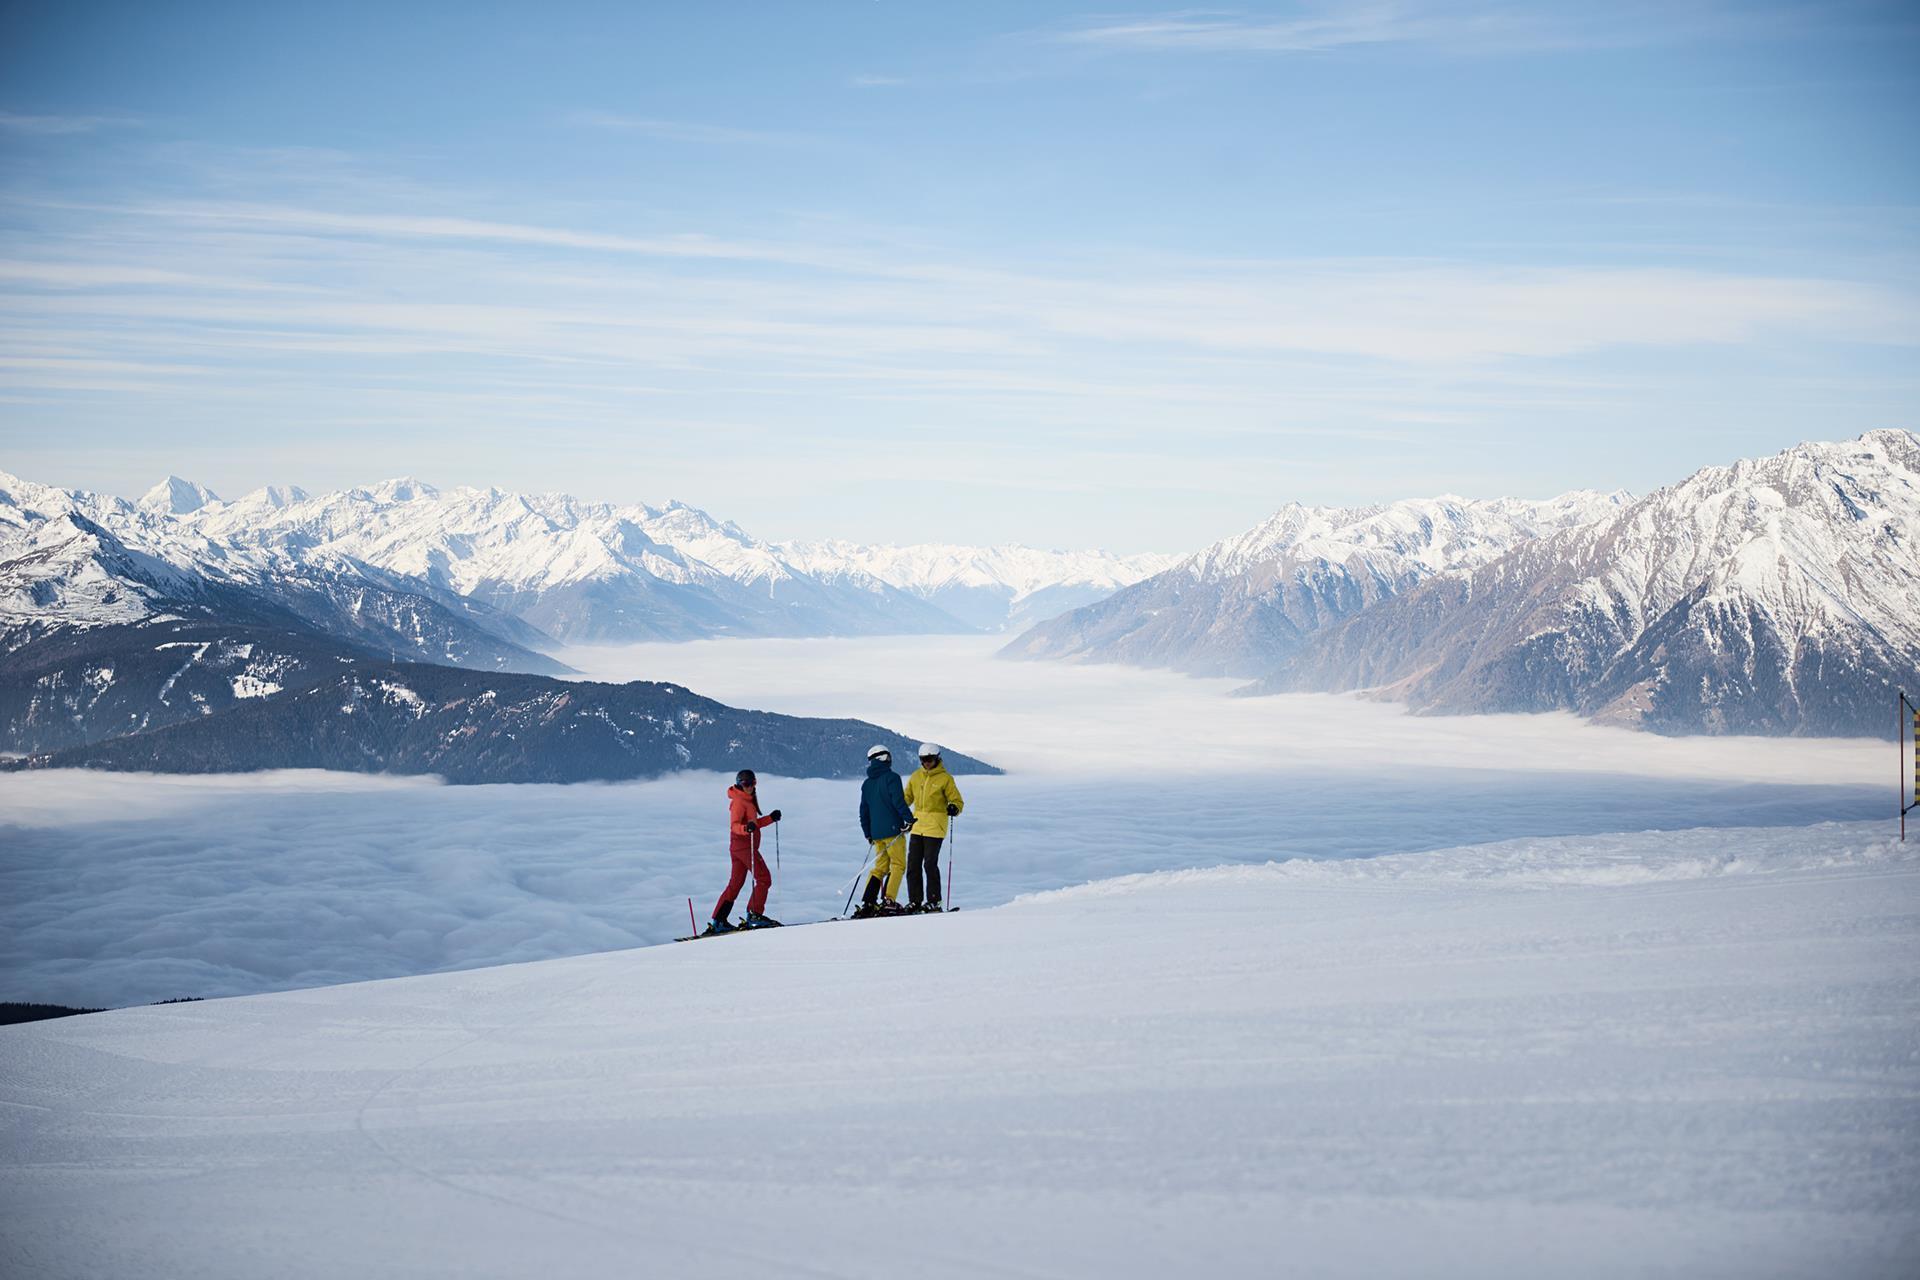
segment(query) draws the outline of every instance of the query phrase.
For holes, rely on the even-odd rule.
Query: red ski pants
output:
[[[750,863],[753,876],[753,890],[748,902],[748,912],[758,914],[763,912],[771,885],[771,875],[768,867],[758,850],[730,849],[731,873],[725,889],[714,909],[714,919],[729,914],[739,892],[746,880]]]

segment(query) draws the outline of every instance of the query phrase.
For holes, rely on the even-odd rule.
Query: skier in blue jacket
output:
[[[897,897],[907,858],[906,832],[913,826],[914,813],[905,800],[901,777],[893,770],[890,749],[878,744],[869,750],[867,779],[862,783],[859,816],[861,830],[875,852],[875,862],[862,898],[862,905],[854,912],[856,918],[902,912]],[[884,887],[884,903],[879,900]]]

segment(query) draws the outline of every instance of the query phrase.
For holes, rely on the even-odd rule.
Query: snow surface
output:
[[[1345,863],[1295,863],[1133,878],[946,917],[828,925],[456,974],[113,1013],[0,1029],[1,1269],[18,1276],[658,1275],[955,1276],[1913,1276],[1920,1253],[1920,861],[1877,831],[1826,828],[1548,840]]]

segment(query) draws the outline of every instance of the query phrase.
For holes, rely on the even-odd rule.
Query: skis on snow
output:
[[[781,922],[767,920],[759,923],[751,923],[743,922],[723,931],[708,930],[681,937],[674,938],[677,943],[708,938],[721,937],[773,928],[785,927]]]
[[[725,937],[772,928],[789,927],[778,922],[770,922],[763,924],[752,925],[743,923],[723,932],[711,932],[705,931],[674,938],[674,942],[685,942],[713,938]],[[928,911],[875,914],[870,916],[850,915],[835,916],[822,921],[805,922],[809,924],[830,923],[856,920],[906,918],[924,915],[956,913],[961,909],[956,907],[946,907],[937,912]]]

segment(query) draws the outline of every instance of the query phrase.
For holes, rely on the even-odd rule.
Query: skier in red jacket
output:
[[[731,874],[726,887],[715,907],[706,935],[722,934],[740,928],[773,927],[780,923],[762,915],[773,879],[760,853],[761,834],[764,828],[780,821],[783,814],[777,809],[762,817],[757,800],[757,780],[753,770],[742,769],[736,776],[734,785],[729,789]],[[736,897],[745,882],[750,866],[753,874],[753,888],[743,923],[736,926],[728,919]]]

